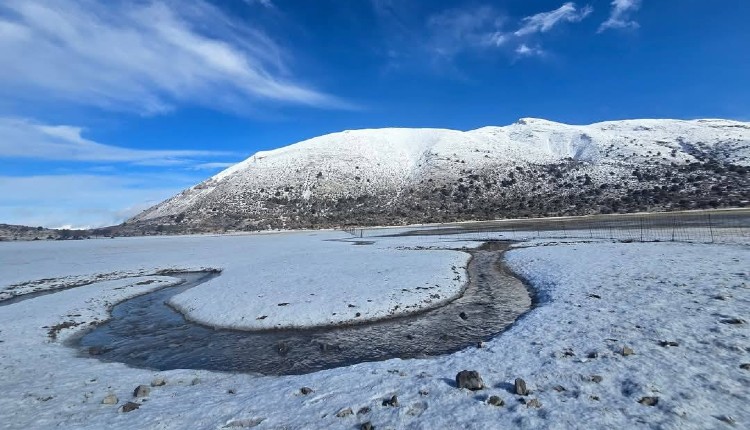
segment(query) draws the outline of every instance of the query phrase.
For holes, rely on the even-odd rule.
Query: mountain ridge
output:
[[[523,118],[505,127],[489,126],[467,131],[433,128],[393,128],[348,130],[319,136],[273,150],[262,151],[126,221],[126,226],[188,232],[324,227],[537,216],[618,212],[644,209],[663,210],[747,205],[748,196],[748,168],[750,164],[750,123],[720,119],[675,120],[659,119],[608,121],[585,125],[571,125],[535,118]]]

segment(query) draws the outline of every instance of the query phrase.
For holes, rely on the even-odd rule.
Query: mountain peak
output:
[[[523,117],[525,118],[520,118],[516,121],[515,125],[532,125],[536,124],[549,125],[568,125],[548,120],[539,118],[527,117]]]

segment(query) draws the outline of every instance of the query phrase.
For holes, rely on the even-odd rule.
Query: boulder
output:
[[[335,416],[341,418],[353,415],[353,412],[351,408],[341,408],[335,415]]]
[[[140,385],[135,388],[133,395],[135,397],[145,397],[149,395],[150,393],[150,387],[146,385]]]
[[[477,371],[463,370],[456,375],[456,384],[458,388],[465,388],[474,391],[483,389],[485,385],[481,377]]]
[[[488,399],[487,403],[494,406],[498,406],[499,407],[504,406],[504,402],[499,396],[493,395]]]
[[[529,394],[529,391],[524,380],[520,378],[516,378],[514,383],[515,393],[522,396],[525,396]]]
[[[140,405],[140,404],[132,402],[127,402],[119,408],[119,412],[125,413],[133,411],[139,409]]]
[[[399,406],[398,397],[394,394],[392,397],[388,399],[384,399],[382,403],[383,406],[388,406],[397,407]]]

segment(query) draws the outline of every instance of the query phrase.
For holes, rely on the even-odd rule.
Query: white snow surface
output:
[[[273,238],[258,248],[242,249],[225,268],[221,276],[173,297],[169,303],[185,314],[189,319],[216,327],[243,329],[261,329],[336,325],[395,316],[436,306],[460,294],[466,282],[465,269],[469,256],[465,253],[442,250],[419,252],[382,247],[377,245],[356,245],[357,242],[338,242],[319,240],[288,240],[297,236],[289,235],[280,240]],[[430,299],[431,294],[439,294],[441,300]]]
[[[55,342],[47,338],[47,327],[69,320],[85,323],[104,318],[110,304],[156,286],[137,284],[144,279],[170,283],[170,278],[154,277],[110,280],[0,307],[0,427],[11,429],[74,428],[79,429],[125,428],[186,429],[254,428],[263,429],[353,429],[368,420],[378,429],[495,428],[642,428],[693,429],[750,427],[750,371],[738,367],[750,361],[750,329],[747,324],[727,324],[734,318],[746,319],[750,312],[750,249],[745,245],[650,243],[556,243],[537,241],[507,253],[508,265],[529,281],[540,303],[507,331],[479,347],[440,357],[367,363],[297,376],[268,377],[189,370],[154,372],[81,357],[60,343],[84,325],[62,331]],[[106,249],[95,241],[75,242],[76,257],[58,242],[1,244],[0,250],[3,272],[10,279],[31,279],[42,273],[48,276],[124,271],[147,264],[173,264],[177,261],[210,267],[235,258],[235,237],[180,238],[177,250],[170,240],[136,239],[107,241],[106,257],[97,256]],[[381,249],[419,246],[453,248],[457,243],[431,237],[378,239]],[[453,378],[462,369],[478,370],[488,388],[475,392],[455,388]],[[527,407],[510,389],[516,377],[525,379],[540,408]],[[133,388],[158,376],[166,379],[167,385],[153,388],[147,399],[132,399]],[[118,413],[117,407],[130,400],[140,403],[140,410]],[[102,398],[111,393],[120,398],[117,406],[102,405]],[[497,395],[505,401],[503,408],[486,404],[489,395]],[[381,406],[381,401],[398,394],[399,407]],[[320,236],[297,235],[296,242],[320,242]],[[659,397],[655,407],[638,402],[644,396]],[[296,295],[306,296],[308,284],[295,286]],[[349,407],[355,414],[341,418],[335,413]],[[347,254],[356,247],[341,243],[340,254]],[[305,396],[298,391],[305,385],[315,391]],[[622,356],[624,346],[634,349],[634,355]],[[660,347],[660,341],[676,342],[678,346]],[[357,416],[356,411],[369,406],[370,411]],[[352,258],[370,258],[364,252]],[[224,246],[205,245],[215,240]],[[433,258],[443,254],[428,251]]]
[[[189,319],[211,326],[246,330],[333,325],[396,316],[436,306],[460,294],[467,281],[464,270],[469,257],[467,253],[445,250],[417,252],[378,245],[358,245],[340,240],[350,235],[339,232],[256,234],[228,236],[193,236],[60,242],[52,243],[29,242],[16,247],[0,246],[4,270],[0,286],[0,299],[12,290],[29,291],[31,283],[35,289],[50,289],[89,280],[101,280],[153,274],[165,270],[199,270],[203,268],[222,269],[222,275],[174,297],[169,302]],[[440,294],[441,300],[431,299],[432,294]],[[28,282],[43,278],[41,282]]]
[[[144,220],[179,214],[218,188],[224,199],[239,205],[260,190],[283,190],[293,185],[305,199],[314,195],[337,196],[356,196],[381,192],[402,193],[408,185],[417,185],[421,179],[459,176],[460,171],[532,164],[547,164],[572,159],[590,164],[591,177],[607,178],[611,171],[647,162],[657,165],[681,164],[697,161],[695,152],[707,152],[724,161],[746,166],[750,165],[750,123],[717,119],[685,120],[651,119],[614,121],[583,125],[571,125],[533,118],[523,118],[513,124],[502,127],[486,127],[469,131],[395,128],[350,130],[317,137],[274,150],[260,152],[170,199],[139,214],[132,220]]]

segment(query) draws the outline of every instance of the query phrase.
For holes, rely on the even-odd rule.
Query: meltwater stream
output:
[[[468,265],[469,283],[462,296],[439,308],[416,314],[364,324],[312,329],[274,330],[253,332],[210,328],[187,320],[180,314],[165,304],[170,297],[207,280],[216,275],[203,273],[179,274],[186,280],[183,284],[158,290],[123,302],[112,309],[112,319],[76,340],[77,345],[85,355],[95,355],[102,360],[122,362],[132,366],[162,370],[175,369],[200,369],[255,373],[268,375],[301,374],[363,362],[389,359],[423,357],[451,353],[495,336],[531,307],[531,299],[524,285],[501,265],[502,254],[507,244],[489,243],[471,252],[473,257]]]

